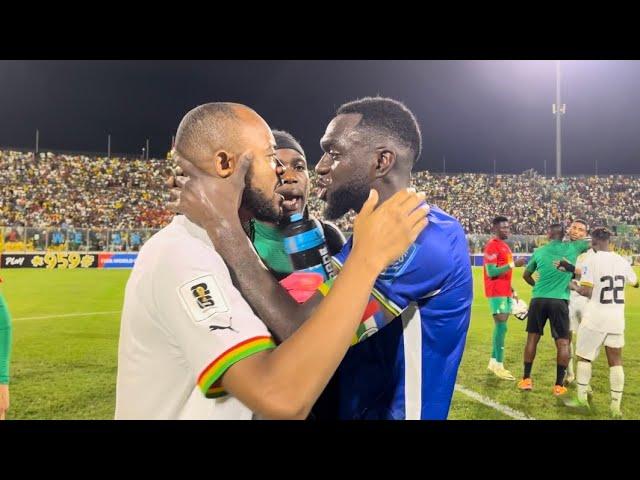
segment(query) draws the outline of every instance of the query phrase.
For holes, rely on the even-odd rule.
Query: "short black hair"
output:
[[[549,230],[560,228],[563,232],[565,228],[563,224],[561,223],[556,222],[549,225]]]
[[[493,219],[492,224],[494,226],[498,225],[500,223],[509,221],[507,217],[503,216],[498,216]]]
[[[592,240],[604,241],[609,241],[611,236],[611,232],[608,228],[604,227],[597,227],[592,231],[591,236]]]
[[[301,155],[306,158],[305,153],[299,141],[290,133],[286,131],[280,130],[272,130],[273,135],[276,143],[276,149],[292,149],[296,151]]]
[[[409,149],[412,154],[412,164],[416,163],[420,156],[422,148],[422,141],[420,127],[414,115],[402,102],[387,97],[366,97],[343,104],[337,111],[336,115],[349,114],[359,114],[363,116],[358,126],[369,127],[382,132],[393,137]]]

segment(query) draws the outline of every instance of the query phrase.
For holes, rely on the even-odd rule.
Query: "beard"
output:
[[[273,198],[269,198],[261,191],[250,186],[249,186],[243,191],[242,206],[252,213],[255,219],[261,221],[273,223],[279,222],[281,217],[281,210],[274,203]]]
[[[362,179],[356,179],[347,183],[333,191],[327,193],[327,205],[324,214],[328,220],[336,220],[353,208],[357,213],[362,207],[369,195],[370,189],[369,184]]]

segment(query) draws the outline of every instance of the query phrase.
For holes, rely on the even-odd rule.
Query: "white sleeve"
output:
[[[582,272],[580,278],[580,285],[583,286],[594,287],[593,275],[594,265],[594,260],[593,256],[583,263],[582,268]]]
[[[226,395],[220,386],[220,378],[227,369],[235,363],[260,351],[275,348],[275,344],[266,326],[259,320],[231,282],[228,270],[222,259],[213,249],[196,242],[187,249],[188,254],[160,260],[153,277],[153,294],[159,313],[158,322],[171,338],[184,357],[190,373],[201,390],[208,398]]]

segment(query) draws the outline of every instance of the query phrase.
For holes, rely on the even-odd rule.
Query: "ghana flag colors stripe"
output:
[[[276,346],[271,336],[258,336],[246,340],[225,351],[206,367],[199,376],[197,382],[200,389],[207,397],[214,397],[221,396],[226,394],[220,385],[214,385],[228,368],[238,361],[243,359],[260,351],[271,349]]]

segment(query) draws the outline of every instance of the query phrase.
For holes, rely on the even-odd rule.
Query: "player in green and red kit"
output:
[[[6,412],[9,407],[9,364],[11,351],[12,333],[11,317],[4,296],[0,292],[0,420],[4,420]],[[1,277],[0,282],[2,282]]]
[[[484,252],[484,266],[483,270],[484,278],[485,295],[488,299],[491,312],[494,320],[493,343],[491,358],[487,369],[500,378],[507,380],[515,380],[514,376],[504,368],[504,345],[507,329],[507,320],[512,310],[512,297],[515,293],[511,287],[512,271],[515,266],[520,267],[526,263],[526,259],[518,259],[514,262],[511,250],[505,241],[508,237],[510,232],[509,221],[505,216],[497,216],[492,223],[492,232],[495,236],[486,244]]]

